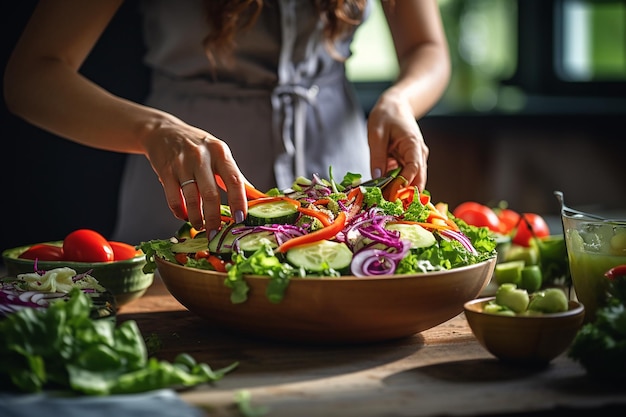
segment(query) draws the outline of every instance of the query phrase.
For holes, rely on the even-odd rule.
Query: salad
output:
[[[226,285],[233,288],[233,302],[245,302],[247,290],[244,275],[265,275],[271,278],[269,294],[279,302],[290,278],[355,276],[360,277],[426,273],[471,265],[496,257],[496,242],[488,228],[472,226],[453,216],[445,203],[433,203],[429,192],[409,185],[396,169],[377,179],[361,182],[361,175],[348,173],[339,183],[332,178],[332,169],[328,179],[315,175],[310,178],[297,178],[289,190],[272,189],[264,193],[248,186],[248,216],[242,224],[235,223],[228,207],[222,206],[222,229],[210,240],[205,231],[196,230],[186,222],[171,239],[142,242],[140,247],[146,255],[145,273],[156,270],[155,257],[190,267],[226,273]]]

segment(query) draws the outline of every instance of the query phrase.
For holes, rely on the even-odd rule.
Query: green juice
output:
[[[620,222],[608,222],[596,221],[580,218],[563,216],[563,220],[571,277],[578,300],[585,306],[585,323],[595,320],[595,311],[605,305],[607,297],[608,278],[604,274],[610,269],[616,266],[626,264],[626,223]]]

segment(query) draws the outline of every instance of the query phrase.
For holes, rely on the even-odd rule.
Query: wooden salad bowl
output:
[[[309,278],[295,278],[291,280],[282,301],[278,303],[269,302],[266,293],[269,277],[249,275],[245,278],[250,288],[246,302],[231,303],[231,289],[223,283],[227,274],[181,266],[156,257],[158,273],[171,294],[190,311],[206,319],[210,324],[244,335],[282,341],[321,344],[337,344],[374,342],[405,337],[430,329],[460,314],[466,301],[476,298],[491,279],[496,262],[495,258],[473,265],[442,271],[413,275],[392,275],[362,278],[353,276]]]

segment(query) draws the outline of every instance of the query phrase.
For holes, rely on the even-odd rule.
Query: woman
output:
[[[400,73],[394,84],[382,94],[366,121],[344,73],[353,33],[367,14],[367,0],[241,0],[237,1],[195,0],[145,0],[142,5],[147,53],[144,61],[152,69],[151,92],[143,105],[110,94],[80,74],[78,70],[124,0],[46,0],[37,6],[9,61],[5,73],[5,99],[9,109],[30,122],[53,133],[88,146],[130,154],[121,189],[118,222],[113,239],[134,243],[171,236],[183,218],[212,235],[220,228],[219,206],[221,200],[215,174],[222,178],[227,188],[227,202],[239,223],[247,214],[244,184],[250,179],[258,189],[287,188],[298,175],[326,174],[330,166],[338,179],[348,172],[377,175],[400,164],[402,176],[421,189],[425,188],[428,151],[416,121],[436,103],[447,85],[450,70],[447,47],[436,0],[383,1],[383,5],[398,56]]]

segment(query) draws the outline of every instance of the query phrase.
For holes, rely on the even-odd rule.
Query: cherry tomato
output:
[[[43,261],[57,261],[64,260],[64,255],[62,247],[49,244],[35,244],[29,248],[18,257],[24,259],[36,260]]]
[[[512,240],[513,243],[521,246],[528,247],[530,246],[530,242],[533,237],[542,238],[550,235],[549,227],[544,218],[537,214],[533,213],[522,213],[517,229],[516,233]]]
[[[135,249],[135,247],[129,244],[123,242],[113,241],[109,241],[114,254],[114,259],[115,261],[131,259],[143,253],[139,250]]]
[[[512,232],[517,226],[520,219],[520,214],[514,210],[508,209],[502,209],[497,213],[500,223],[500,232],[503,234],[508,234]]]
[[[195,253],[195,259],[200,259],[205,258],[211,264],[216,271],[221,272],[226,272],[225,262],[216,256],[212,254],[207,250],[203,250],[205,251],[200,251]]]
[[[109,242],[100,234],[94,230],[86,229],[78,229],[67,235],[63,243],[63,248],[65,260],[79,262],[108,262],[114,260],[114,252]]]
[[[479,227],[486,227],[495,232],[500,232],[500,222],[495,212],[489,207],[476,202],[470,202],[472,201],[462,203],[454,209],[453,214],[456,217],[466,222],[467,224]]]
[[[187,263],[188,259],[188,258],[187,254],[183,253],[176,253],[174,256],[176,260],[179,264],[184,265]]]

